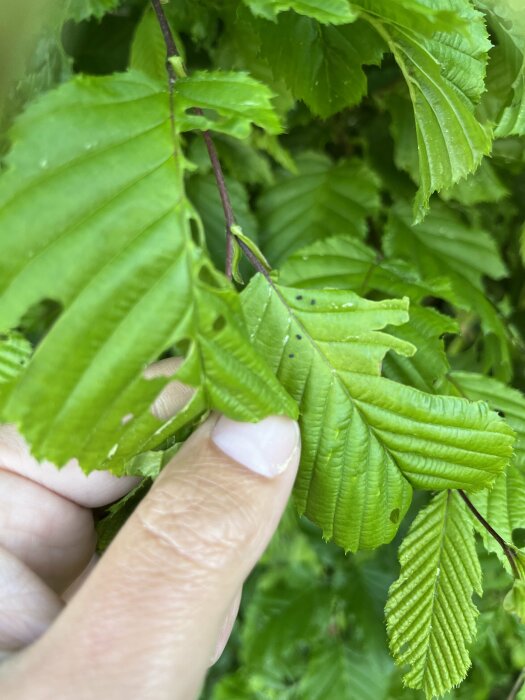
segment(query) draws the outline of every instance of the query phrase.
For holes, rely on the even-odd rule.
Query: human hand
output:
[[[95,551],[95,537],[91,507],[109,504],[131,489],[136,481],[97,471],[86,477],[74,463],[59,471],[50,464],[38,465],[31,457],[21,438],[11,426],[0,427],[0,652],[6,657],[0,668],[0,697],[4,700],[95,700],[106,699],[189,700],[197,697],[208,667],[221,654],[236,617],[243,583],[274,532],[290,494],[299,461],[300,439],[297,425],[287,418],[271,417],[258,424],[242,424],[213,416],[195,432],[164,471],[111,545],[66,605],[63,592],[85,570]],[[188,390],[172,381],[157,400],[154,411],[163,417],[175,412],[187,400]],[[157,373],[173,373],[169,360],[159,363]]]

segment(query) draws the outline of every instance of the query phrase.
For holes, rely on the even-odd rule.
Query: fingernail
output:
[[[257,423],[236,422],[222,415],[212,433],[212,440],[221,451],[240,464],[260,475],[271,478],[283,473],[293,463],[297,463],[300,446],[300,436],[298,426],[296,422],[288,418],[280,416],[271,416]]]

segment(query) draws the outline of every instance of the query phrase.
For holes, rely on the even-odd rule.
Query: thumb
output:
[[[298,424],[284,417],[270,417],[256,424],[234,422],[224,417],[212,417],[188,441],[165,470],[119,534],[88,581],[46,636],[27,652],[26,664],[33,658],[38,669],[47,668],[49,698],[58,695],[49,688],[61,679],[59,688],[74,688],[75,698],[110,697],[114,700],[151,697],[157,700],[190,700],[197,696],[228,613],[244,581],[272,537],[291,491],[299,462],[300,442]],[[90,688],[79,696],[79,679],[90,678]]]

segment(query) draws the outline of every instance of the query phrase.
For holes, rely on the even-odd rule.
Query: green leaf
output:
[[[196,208],[202,221],[210,254],[217,267],[224,265],[226,244],[226,230],[223,211],[214,175],[210,173],[206,175],[197,174],[190,177],[187,183],[188,196]],[[237,220],[244,230],[254,239],[258,240],[258,222],[250,208],[247,189],[240,183],[227,176],[226,181],[231,201]]]
[[[304,101],[313,113],[325,119],[347,107],[358,104],[367,92],[367,79],[363,65],[379,65],[386,48],[382,40],[366,22],[360,20],[350,25],[336,26],[321,25],[312,19],[289,12],[278,17],[276,23],[260,21],[258,28],[262,56],[271,68],[275,79],[283,79],[294,97]]]
[[[400,202],[391,209],[386,228],[384,247],[387,255],[404,257],[415,265],[424,279],[433,279],[437,276],[446,275],[451,284],[449,299],[458,306],[478,315],[486,336],[485,362],[487,370],[491,368],[504,380],[510,376],[511,364],[508,332],[498,311],[488,298],[483,288],[482,275],[498,280],[507,275],[507,270],[494,240],[489,232],[477,227],[470,227],[451,209],[437,201],[423,223],[413,226],[410,210],[406,203]],[[494,341],[494,351],[490,344],[491,335]]]
[[[525,623],[525,581],[518,579],[514,583],[512,588],[504,599],[504,608],[509,612],[516,614],[521,623]]]
[[[363,240],[367,232],[367,218],[378,211],[380,203],[378,177],[359,159],[343,160],[336,164],[322,154],[304,153],[296,158],[298,174],[283,173],[273,186],[266,190],[259,199],[258,208],[261,224],[261,240],[264,251],[271,260],[276,261],[284,258],[299,247],[320,239],[340,233],[347,233]]]
[[[335,288],[352,290],[364,296],[378,291],[387,296],[405,294],[417,303],[426,297],[449,296],[451,290],[446,281],[438,278],[425,283],[411,266],[399,260],[380,260],[376,252],[360,241],[342,236],[319,241],[298,251],[285,262],[279,273],[279,279],[283,284],[308,288]],[[444,333],[458,333],[458,327],[454,320],[440,314],[435,309],[412,305],[409,323],[388,330],[391,334],[409,342],[418,349],[412,357],[405,357],[392,352],[387,355],[384,364],[386,376],[394,380],[431,393],[438,393],[440,381],[449,369],[441,338]]]
[[[506,421],[513,429],[516,435],[516,442],[514,448],[515,462],[525,473],[525,397],[521,392],[500,382],[493,378],[472,372],[463,372],[455,371],[450,373],[450,377],[454,384],[457,385],[463,395],[470,399],[487,401],[493,409],[499,412],[504,416]]]
[[[413,346],[380,330],[387,325],[400,325],[408,320],[408,300],[367,301],[350,292],[335,290],[304,290],[271,286],[258,275],[242,295],[245,314],[255,347],[264,355],[284,386],[300,405],[303,443],[300,469],[295,492],[298,508],[322,528],[325,538],[332,538],[347,550],[375,547],[392,539],[410,503],[412,487],[428,489],[457,488],[477,489],[490,484],[508,462],[512,448],[512,430],[484,405],[450,397],[432,396],[381,377],[381,363],[388,349],[407,356],[415,352]]]
[[[418,225],[412,225],[408,204],[399,202],[392,209],[386,229],[384,245],[387,254],[400,256],[415,261],[424,278],[453,274],[463,278],[478,289],[483,289],[482,280],[483,274],[495,280],[505,277],[508,273],[495,241],[489,232],[477,227],[470,227],[450,208],[436,201],[425,221]]]
[[[413,107],[417,140],[420,186],[413,209],[417,222],[424,217],[431,193],[451,186],[477,168],[483,156],[490,152],[491,138],[487,128],[476,119],[474,108],[484,90],[484,79],[487,56],[490,45],[482,14],[473,9],[466,0],[452,0],[446,3],[462,24],[468,23],[468,32],[460,33],[437,32],[430,37],[424,35],[407,19],[404,25],[400,24],[390,8],[398,6],[394,3],[371,1],[365,4],[371,8],[368,19],[388,45],[405,78]],[[439,2],[432,0],[431,7],[439,7]]]
[[[392,259],[383,259],[371,248],[359,240],[345,236],[333,236],[300,249],[289,257],[280,269],[279,278],[284,285],[311,288],[320,288],[327,287],[352,290],[363,296],[376,289],[388,296],[406,295],[412,300],[418,302],[427,297],[434,296],[447,298],[451,292],[450,284],[443,277],[423,281],[414,267],[402,260]]]
[[[490,203],[499,202],[509,195],[509,191],[500,178],[488,159],[484,158],[479,168],[472,174],[452,187],[441,192],[441,197],[446,200],[455,200],[466,206],[472,206],[481,203]]]
[[[0,264],[0,329],[14,327],[27,309],[44,298],[61,303],[64,309],[14,387],[2,412],[2,420],[17,423],[38,458],[45,457],[60,465],[76,456],[85,470],[107,468],[119,473],[133,456],[159,446],[187,420],[212,407],[240,420],[257,420],[270,413],[295,413],[297,409],[249,343],[237,294],[192,239],[190,224],[195,215],[184,195],[178,140],[171,129],[168,94],[139,72],[100,78],[80,77],[34,104],[15,126],[8,170],[0,178],[0,226],[3,255]],[[188,359],[179,372],[180,379],[198,388],[187,409],[164,425],[150,413],[150,406],[168,378],[144,379],[143,368],[176,343],[188,348]]]
[[[69,0],[67,13],[67,17],[77,22],[93,17],[99,19],[108,12],[117,8],[122,0]]]
[[[449,374],[450,381],[459,389],[461,395],[473,400],[484,400],[495,410],[505,417],[506,422],[512,427],[516,435],[513,458],[507,469],[499,475],[490,491],[485,490],[470,496],[476,507],[507,543],[513,543],[513,531],[518,528],[525,528],[525,398],[522,393],[492,378],[475,373],[454,371]],[[488,550],[496,553],[504,565],[508,569],[509,563],[500,546],[481,526],[479,530]]]
[[[515,0],[476,0],[476,4],[487,13],[489,23],[499,43],[491,52],[491,59],[489,64],[487,80],[489,91],[484,103],[489,115],[496,123],[495,136],[525,135],[525,24],[523,8],[520,2]]]
[[[309,661],[306,671],[300,681],[298,689],[298,697],[310,700],[338,700],[354,698],[361,700],[387,700],[389,696],[389,687],[391,671],[391,664],[386,654],[379,652],[361,653],[350,649],[342,642],[327,640]]]
[[[152,8],[148,7],[144,13],[138,25],[133,38],[130,57],[130,68],[141,71],[154,80],[159,81],[162,85],[166,84],[168,77],[166,62],[167,58],[167,52],[163,36],[156,16]]]
[[[392,2],[388,0],[352,0],[353,6],[375,18],[393,25],[431,37],[437,32],[465,32],[468,23],[456,10],[467,3],[455,3],[431,0],[405,0],[401,3]]]
[[[31,344],[20,333],[14,332],[0,335],[0,385],[9,385],[15,380],[28,364],[33,351]],[[5,396],[6,386],[1,386],[0,391],[0,403]]]
[[[302,581],[299,589],[295,580],[289,583],[280,576],[272,585],[263,578],[252,600],[244,621],[242,637],[242,656],[254,670],[268,669],[273,672],[284,673],[293,664],[298,655],[300,645],[308,644],[330,615],[330,605],[334,594],[326,587],[307,585]],[[305,616],[305,610],[310,612]]]
[[[439,393],[450,366],[446,355],[442,338],[444,334],[456,334],[459,329],[455,321],[432,308],[413,305],[410,310],[410,319],[408,323],[390,330],[393,335],[412,344],[417,348],[417,352],[411,357],[403,357],[390,352],[385,359],[384,366],[385,376],[396,381],[430,393]]]
[[[475,636],[478,611],[472,601],[473,593],[482,594],[481,571],[476,551],[472,523],[458,495],[452,492],[444,492],[434,497],[430,504],[418,514],[399,550],[401,569],[399,578],[391,587],[386,607],[387,625],[392,653],[398,665],[410,664],[410,669],[403,678],[409,688],[423,689],[427,698],[442,695],[464,679],[470,664],[468,646]]]
[[[333,24],[344,24],[352,22],[357,18],[357,12],[350,8],[349,0],[245,0],[245,3],[249,6],[253,13],[267,19],[274,20],[280,11],[293,10],[298,13],[312,18],[322,23]]]
[[[261,132],[254,132],[249,140],[241,140],[221,134],[216,134],[214,140],[219,157],[224,170],[236,181],[240,183],[268,186],[273,183],[274,177],[269,158],[258,150],[257,137],[277,138]],[[211,171],[211,166],[205,144],[201,137],[191,143],[190,160],[198,162],[200,171],[207,172]]]
[[[273,94],[268,87],[244,72],[209,71],[197,71],[186,77],[178,78],[174,87],[174,100],[179,131],[198,129],[204,130],[209,129],[219,131],[242,139],[249,137],[252,123],[274,134],[279,133],[282,128],[271,102]],[[187,113],[194,106],[205,110],[204,116]]]

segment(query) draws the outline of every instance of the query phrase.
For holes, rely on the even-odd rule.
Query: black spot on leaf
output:
[[[512,540],[514,545],[519,548],[523,548],[525,545],[525,528],[515,528],[512,532]]]
[[[220,315],[215,319],[215,320],[213,324],[213,330],[217,332],[221,330],[225,327],[226,323],[224,316]]]
[[[400,514],[400,510],[399,508],[395,508],[390,514],[390,519],[392,523],[397,523],[399,520]]]

